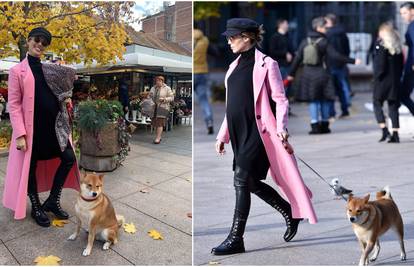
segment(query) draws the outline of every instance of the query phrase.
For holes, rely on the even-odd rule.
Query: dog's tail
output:
[[[123,215],[116,214],[116,218],[118,223],[119,228],[120,227],[125,223],[125,219]]]
[[[388,185],[384,187],[381,191],[377,192],[377,199],[389,199],[393,200],[392,199],[390,191],[390,187]]]

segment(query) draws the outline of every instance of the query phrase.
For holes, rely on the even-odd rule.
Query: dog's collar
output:
[[[368,222],[370,218],[370,214],[369,213],[366,219],[363,223],[360,224],[361,226]]]
[[[97,198],[98,197],[91,199],[84,198],[81,194],[80,196],[84,201],[91,202],[96,200]]]

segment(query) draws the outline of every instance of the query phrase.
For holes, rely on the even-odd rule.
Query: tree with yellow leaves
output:
[[[15,2],[0,2],[0,58],[15,56],[23,60],[26,55],[26,43],[28,34],[34,27],[44,27],[52,33],[53,39],[52,44],[46,49],[65,59],[66,63],[81,63],[90,64],[94,59],[99,64],[106,64],[115,61],[117,57],[122,58],[127,38],[124,24],[132,21],[132,8],[135,2],[39,2]]]

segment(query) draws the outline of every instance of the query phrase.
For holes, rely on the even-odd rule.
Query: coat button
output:
[[[266,133],[266,129],[264,129],[263,128],[262,133]]]
[[[257,115],[256,118],[256,119],[260,120],[261,119],[261,115]]]

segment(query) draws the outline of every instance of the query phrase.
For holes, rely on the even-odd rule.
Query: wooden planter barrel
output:
[[[97,145],[97,141],[95,136],[92,132],[81,130],[80,141],[81,141],[80,152],[81,150],[80,161],[80,166],[87,170],[92,171],[100,172],[111,171],[115,170],[118,166],[117,164],[118,154],[121,150],[118,139],[118,124],[115,122],[106,124],[99,132],[99,138],[101,142],[100,146]]]

